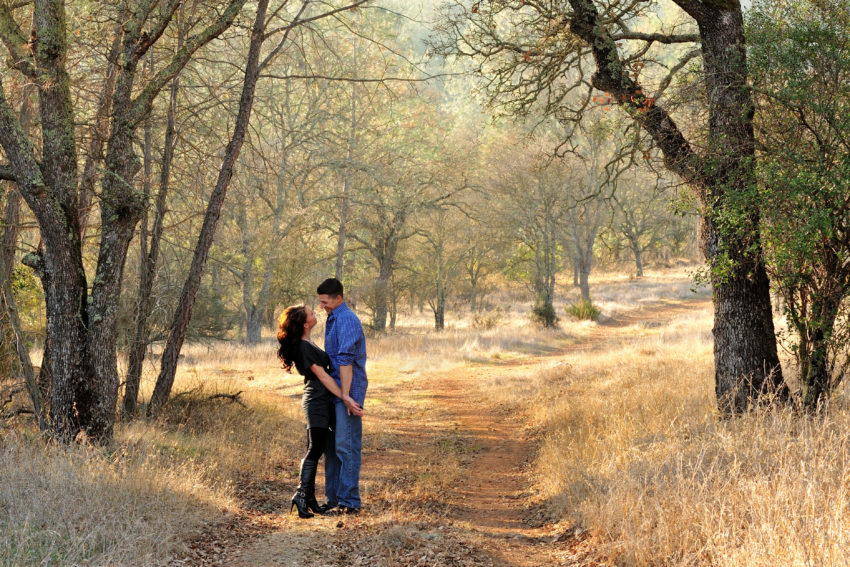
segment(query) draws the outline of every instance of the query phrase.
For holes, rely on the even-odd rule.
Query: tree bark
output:
[[[703,248],[709,260],[715,267],[727,257],[733,262],[728,276],[715,274],[713,283],[715,303],[714,345],[716,392],[720,409],[725,413],[744,411],[751,403],[766,394],[777,394],[782,400],[789,395],[782,376],[777,352],[770,297],[770,288],[761,251],[758,210],[754,203],[744,203],[745,225],[736,229],[719,229],[715,218],[727,206],[735,206],[735,198],[746,194],[754,184],[755,143],[752,119],[754,110],[747,81],[746,53],[742,13],[738,2],[729,2],[730,8],[715,10],[711,17],[698,21],[702,40],[706,84],[709,95],[709,143],[712,153],[703,166],[709,202],[713,204],[703,224]]]
[[[161,368],[148,409],[148,415],[155,415],[168,400],[173,385],[179,354],[183,344],[195,299],[213,240],[220,213],[247,130],[260,68],[259,63],[260,50],[264,41],[265,16],[269,0],[259,0],[255,20],[252,28],[250,44],[239,108],[232,137],[226,148],[216,185],[211,195],[187,279],[182,290],[161,361]],[[307,4],[305,2],[296,19],[300,16]]]
[[[594,87],[610,94],[620,105],[628,108],[638,123],[653,139],[663,153],[666,166],[698,189],[707,215],[703,222],[702,248],[713,270],[715,313],[714,337],[715,387],[719,409],[724,413],[741,412],[764,394],[775,392],[782,398],[788,397],[777,353],[768,285],[761,249],[758,210],[754,203],[745,203],[736,216],[745,219],[744,226],[732,227],[717,224],[718,216],[729,208],[738,207],[753,182],[755,159],[753,125],[753,106],[747,82],[746,46],[740,3],[736,0],[708,3],[695,0],[673,0],[697,21],[702,45],[705,87],[709,98],[709,148],[705,156],[697,155],[666,110],[649,100],[641,85],[631,78],[612,37],[603,24],[592,0],[568,0],[574,12],[570,20],[570,29],[590,46],[596,63],[596,71],[591,80]]]
[[[375,311],[372,326],[375,331],[382,332],[386,330],[388,310],[389,310],[388,301],[390,290],[389,288],[392,278],[396,254],[398,243],[395,236],[391,236],[386,238],[379,257],[379,274],[375,281]]]

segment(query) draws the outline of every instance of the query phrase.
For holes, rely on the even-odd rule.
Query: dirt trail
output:
[[[173,564],[196,565],[343,567],[366,565],[401,567],[417,565],[448,566],[540,567],[559,565],[578,565],[569,549],[577,541],[564,525],[541,524],[530,505],[528,469],[535,452],[534,439],[528,436],[520,420],[490,399],[482,385],[507,375],[531,374],[582,351],[601,347],[629,325],[659,326],[677,316],[705,308],[709,302],[700,299],[683,302],[657,302],[598,324],[583,340],[550,354],[525,357],[509,362],[470,365],[457,370],[420,374],[392,387],[370,389],[370,395],[389,402],[368,408],[370,424],[365,433],[384,440],[364,452],[363,473],[364,513],[357,517],[317,517],[305,522],[287,514],[285,489],[277,496],[283,509],[239,516],[221,528],[233,534],[210,533],[190,545],[195,552]],[[416,491],[416,478],[442,474],[441,467],[453,466],[454,484],[425,495],[425,504],[416,499],[416,495],[396,494],[393,489]],[[435,447],[448,449],[444,461],[434,458]],[[207,540],[216,542],[212,549]]]

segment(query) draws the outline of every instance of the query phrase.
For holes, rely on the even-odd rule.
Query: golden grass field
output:
[[[569,321],[564,314],[558,331],[537,330],[527,319],[528,304],[509,304],[506,292],[496,327],[477,330],[468,316],[440,333],[430,332],[428,313],[401,317],[396,332],[368,341],[371,411],[390,411],[381,393],[405,385],[426,374],[534,359],[536,372],[511,374],[478,388],[501,410],[515,412],[538,446],[529,476],[529,505],[581,536],[564,559],[564,565],[845,565],[850,563],[850,416],[841,393],[826,418],[803,417],[784,411],[756,411],[739,419],[719,420],[714,408],[710,304],[705,289],[695,295],[685,272],[651,272],[642,280],[606,275],[592,282],[592,293],[604,316],[600,323]],[[272,340],[256,347],[228,343],[188,345],[167,413],[159,419],[118,425],[114,444],[107,448],[46,446],[24,422],[6,424],[0,436],[0,565],[158,565],[183,552],[188,538],[203,526],[239,512],[246,478],[293,485],[304,441],[299,397],[302,381],[279,370]],[[386,517],[404,513],[392,503],[401,489],[407,501],[426,500],[446,489],[446,478],[409,470],[439,461],[445,476],[462,478],[464,451],[435,445],[426,455],[399,461],[392,482],[367,485],[369,501]],[[376,429],[365,421],[365,450],[393,449],[394,432]],[[414,389],[392,416],[399,421],[419,418]],[[209,395],[240,392],[244,406]],[[644,315],[628,324],[611,325],[637,310]],[[141,397],[149,396],[154,370],[152,365]],[[676,306],[676,316],[663,316]]]

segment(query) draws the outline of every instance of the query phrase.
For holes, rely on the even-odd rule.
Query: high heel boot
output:
[[[312,488],[314,485],[314,480],[316,469],[314,460],[312,468],[307,465],[312,461],[303,460],[300,473],[300,481],[295,493],[292,498],[292,505],[290,512],[297,507],[299,518],[310,518],[315,515],[310,511],[308,503],[307,492],[308,486]]]
[[[317,514],[322,514],[326,511],[324,507],[320,506],[317,501],[315,495],[315,479],[318,465],[318,461],[305,459],[302,463],[302,484],[305,496],[305,502],[308,509]]]

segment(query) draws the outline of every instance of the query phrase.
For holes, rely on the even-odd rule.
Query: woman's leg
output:
[[[307,490],[311,482],[311,476],[314,482],[315,473],[315,466],[311,467],[306,458],[301,461],[300,476],[300,481],[295,493],[291,500],[292,504],[292,508],[297,508],[299,517],[304,518],[309,518],[313,516],[308,505],[307,494]],[[313,444],[311,430],[307,428],[307,455],[309,455]]]
[[[308,443],[306,455],[302,462],[301,477],[301,484],[299,488],[303,491],[307,507],[314,512],[319,513],[324,512],[324,509],[320,508],[315,497],[315,478],[320,457],[324,453],[330,433],[329,428],[308,428]]]

